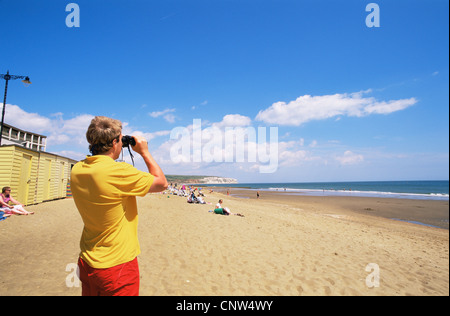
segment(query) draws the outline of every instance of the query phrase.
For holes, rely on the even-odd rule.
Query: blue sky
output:
[[[365,21],[368,14],[364,8],[372,1],[226,0],[102,1],[73,0],[80,7],[80,27],[67,28],[65,7],[73,1],[0,0],[0,74],[29,75],[33,84],[26,88],[18,81],[10,82],[5,119],[7,123],[48,136],[48,151],[81,160],[88,152],[84,134],[91,118],[96,115],[111,116],[124,122],[124,132],[146,136],[151,151],[166,173],[230,176],[242,182],[286,182],[380,180],[448,179],[449,169],[449,37],[448,0],[376,1],[380,9],[380,27],[367,27]],[[194,119],[202,119],[202,127],[239,128],[278,127],[278,169],[272,173],[259,173],[257,167],[263,162],[194,162],[174,163],[169,151],[175,142],[169,135],[176,127],[191,128]],[[143,169],[143,163],[137,158],[136,166]]]

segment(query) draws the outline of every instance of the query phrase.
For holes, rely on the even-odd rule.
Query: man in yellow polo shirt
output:
[[[71,188],[74,200],[84,223],[84,227],[80,243],[81,252],[78,264],[80,269],[80,278],[82,282],[82,295],[139,295],[139,272],[137,257],[140,253],[140,248],[137,234],[138,216],[136,196],[144,196],[150,192],[159,192],[165,190],[168,185],[164,174],[149,152],[146,140],[142,137],[134,136],[136,144],[131,148],[143,157],[149,172],[143,172],[124,162],[116,162],[120,155],[122,148],[122,125],[120,121],[102,116],[96,116],[91,122],[86,135],[92,155],[77,163],[73,168],[71,174]]]

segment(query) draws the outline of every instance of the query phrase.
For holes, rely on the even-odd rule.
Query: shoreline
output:
[[[306,196],[345,196],[387,198],[438,200],[449,201],[448,186],[448,181],[442,180],[431,180],[429,181],[368,181],[346,182],[323,182],[301,183],[257,183],[225,184],[205,184],[206,187],[214,187],[218,189],[222,188],[267,192],[283,192],[287,194]],[[442,182],[447,182],[447,188],[441,187],[431,187]],[[401,186],[404,182],[408,183],[412,187],[404,188]],[[428,182],[433,183],[426,189],[422,186]],[[378,183],[383,183],[382,188]],[[447,193],[436,193],[441,191]]]
[[[392,220],[402,221],[414,224],[445,229],[449,230],[449,200],[415,199],[383,197],[349,196],[317,195],[300,195],[282,191],[266,191],[251,189],[246,189],[231,187],[207,187],[217,192],[226,195],[228,190],[231,196],[245,200],[249,199],[254,200],[266,200],[274,202],[290,203],[292,205],[311,204],[312,200],[316,204],[321,204],[322,208],[332,208],[339,205],[343,211],[351,212],[371,216],[377,216]],[[256,191],[260,191],[260,195],[259,199],[256,198]]]

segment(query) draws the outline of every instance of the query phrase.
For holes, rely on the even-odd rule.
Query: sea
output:
[[[371,181],[349,182],[309,182],[287,183],[245,183],[223,184],[218,184],[204,185],[208,186],[234,188],[245,189],[257,191],[279,191],[297,195],[320,196],[351,196],[368,197],[391,198],[414,199],[441,200],[449,200],[449,180],[432,181],[428,180],[426,181]]]

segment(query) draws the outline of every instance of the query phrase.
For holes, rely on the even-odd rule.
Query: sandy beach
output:
[[[138,199],[139,211],[139,237],[142,253],[138,256],[141,278],[140,294],[144,296],[189,295],[215,296],[236,295],[288,296],[309,295],[361,295],[365,296],[404,295],[449,295],[449,260],[448,201],[434,201],[370,198],[315,197],[270,194],[241,198],[216,192],[207,195],[205,205],[186,203],[186,198],[164,194],[152,194]],[[0,258],[0,296],[19,295],[81,295],[81,289],[74,280],[74,266],[78,257],[80,239],[83,223],[71,198],[26,207],[35,215],[11,217],[0,223],[0,232],[3,240]],[[220,197],[232,212],[243,213],[245,217],[215,215],[209,212]],[[408,212],[426,224],[443,227],[437,228],[395,220],[390,218],[408,219]],[[447,222],[441,220],[446,214]]]

